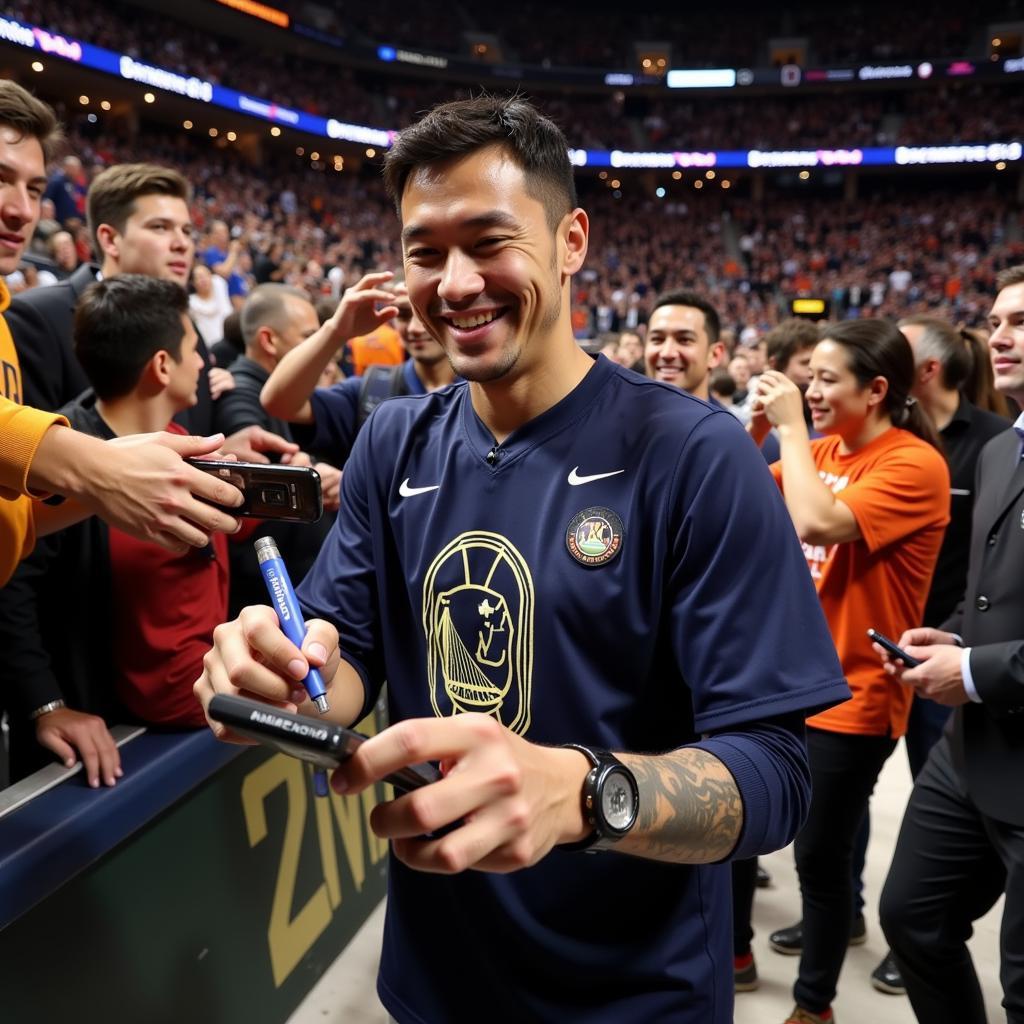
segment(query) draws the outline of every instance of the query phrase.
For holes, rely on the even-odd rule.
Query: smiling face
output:
[[[42,194],[46,186],[45,167],[42,145],[34,136],[22,134],[11,126],[0,124],[0,275],[8,275],[16,270],[22,253],[33,233],[40,216]]]
[[[1024,403],[1024,282],[1004,287],[998,294],[989,316],[989,322],[992,332],[989,341],[996,387],[1001,392],[1013,398],[1019,403]]]
[[[105,273],[136,273],[171,281],[183,286],[187,285],[193,261],[195,246],[192,221],[186,201],[178,197],[159,194],[148,194],[135,199],[133,211],[126,220],[123,231],[119,231],[111,225],[103,224],[97,228],[97,237],[105,258]]]
[[[562,332],[571,338],[567,281],[583,261],[586,249],[586,217],[580,210],[564,217],[553,235],[542,202],[528,194],[524,172],[501,146],[489,146],[468,155],[416,168],[409,177],[401,201],[405,271],[410,300],[426,331],[441,345],[456,373],[471,381],[486,382],[534,371],[559,355],[551,339]]]
[[[393,322],[403,344],[411,359],[426,365],[434,365],[445,358],[444,349],[429,333],[423,323],[413,310],[407,296],[396,300],[396,305],[399,311]]]
[[[709,396],[708,383],[711,369],[719,365],[723,348],[721,343],[711,343],[708,336],[704,311],[695,307],[680,305],[664,305],[654,310],[649,321],[644,356],[649,375],[706,400]]]
[[[810,380],[805,397],[811,412],[813,427],[822,434],[856,435],[883,400],[887,389],[874,387],[870,384],[862,386],[850,368],[847,352],[843,346],[826,338],[814,348],[810,363]]]

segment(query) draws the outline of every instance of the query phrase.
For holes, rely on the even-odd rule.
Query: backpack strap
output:
[[[381,402],[389,398],[407,394],[404,372],[404,362],[393,366],[381,365],[377,364],[369,366],[363,376],[359,391],[358,414],[358,428],[362,427],[368,417]]]

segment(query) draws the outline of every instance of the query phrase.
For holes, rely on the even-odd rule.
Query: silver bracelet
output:
[[[53,711],[66,707],[65,701],[61,699],[57,699],[49,702],[31,712],[29,716],[29,720],[35,720]]]

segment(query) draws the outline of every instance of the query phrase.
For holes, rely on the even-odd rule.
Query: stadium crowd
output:
[[[716,150],[837,148],[1020,140],[1024,127],[1014,84],[956,81],[880,92],[858,92],[856,104],[850,102],[849,87],[825,93],[800,91],[783,96],[630,96],[616,90],[593,94],[545,89],[531,91],[577,148],[602,149]],[[286,96],[290,105],[306,112],[385,129],[400,129],[413,122],[421,111],[455,96],[469,96],[477,86],[452,87],[394,74],[384,75],[324,61],[298,57],[273,47],[260,47],[258,60],[252,60],[254,44],[150,15],[144,32],[131,7],[123,3],[104,5],[16,0],[10,14],[187,75],[196,75],[275,102]]]
[[[829,707],[812,721],[810,773],[817,795],[796,851],[803,892],[801,964],[792,1024],[829,1022],[849,930],[855,839],[873,783],[920,697],[961,704],[1004,699],[1001,666],[970,657],[1010,638],[961,608],[928,622],[924,613],[950,512],[953,437],[978,406],[1000,457],[1015,411],[993,389],[989,342],[1005,393],[1020,400],[1018,326],[998,298],[1024,287],[1024,240],[1019,209],[996,190],[968,192],[909,187],[859,199],[734,198],[708,177],[700,190],[680,182],[660,199],[641,181],[613,182],[605,174],[580,189],[590,220],[590,252],[573,265],[587,222],[571,211],[565,237],[568,340],[737,415],[750,437],[702,404],[692,416],[726,421],[717,466],[733,451],[748,470],[770,461],[784,506],[766,476],[731,469],[740,486],[762,483],[790,544],[784,582],[816,611],[806,567],[820,597],[819,676],[765,727],[774,738],[803,736],[803,713]],[[12,241],[4,252],[5,379],[17,382],[0,414],[29,398],[49,417],[42,427],[64,433],[68,424],[109,444],[136,433],[213,435],[228,453],[318,469],[324,485],[327,528],[345,500],[340,480],[360,428],[384,397],[444,391],[456,373],[409,300],[433,255],[404,256],[392,201],[370,174],[337,172],[271,147],[257,164],[228,147],[158,130],[125,137],[77,122],[64,157],[32,180],[31,211],[4,214],[35,230],[31,257],[18,263]],[[122,766],[108,726],[123,718],[192,729],[206,722],[192,696],[214,688],[214,629],[258,589],[226,535],[237,524],[216,520],[198,537],[156,545],[107,514],[41,537],[33,552],[29,526],[0,597],[7,662],[2,670],[15,778],[54,756],[69,765],[81,757],[91,786],[117,786]],[[902,842],[882,914],[894,948],[895,991],[909,987],[915,1008],[942,1003],[935,976],[960,947],[919,941],[939,928],[921,909],[903,918],[920,867]],[[920,671],[871,651],[863,636],[868,624],[881,625],[926,662]],[[297,580],[314,561],[325,534],[301,530],[281,542]],[[678,394],[597,361],[597,371],[676,410]],[[760,852],[739,826],[727,844],[703,852],[708,862]],[[757,984],[739,923],[734,966],[737,987]],[[961,691],[927,673],[932,659],[962,666],[968,665]],[[823,299],[815,328],[790,316],[794,299]],[[31,484],[29,463],[16,466],[22,505],[50,487]],[[81,35],[118,32],[105,11]],[[916,788],[913,819],[928,839],[924,800]],[[1020,841],[990,839],[994,864]],[[229,50],[211,43],[208,57],[234,70]],[[945,339],[946,348],[911,336],[915,324]],[[590,362],[570,343],[566,360],[593,373]],[[936,18],[935,45],[947,45],[950,25]],[[501,162],[485,145],[464,159]],[[991,328],[991,339],[959,331],[979,324]],[[889,115],[881,103],[864,116],[871,123]],[[843,675],[824,683],[837,652]],[[548,125],[563,164],[566,141]],[[530,205],[538,236],[549,221]],[[494,434],[493,460],[511,433]],[[968,587],[965,553],[956,587]],[[933,379],[947,384],[945,410]],[[258,523],[231,539],[251,541]],[[934,784],[937,756],[922,775]],[[513,160],[497,173],[523,174]],[[1008,993],[1022,985],[1007,972]]]

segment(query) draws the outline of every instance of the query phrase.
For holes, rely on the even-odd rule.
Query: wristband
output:
[[[36,720],[43,716],[52,712],[66,707],[65,701],[61,699],[56,699],[45,704],[32,711],[29,715],[29,720]]]

